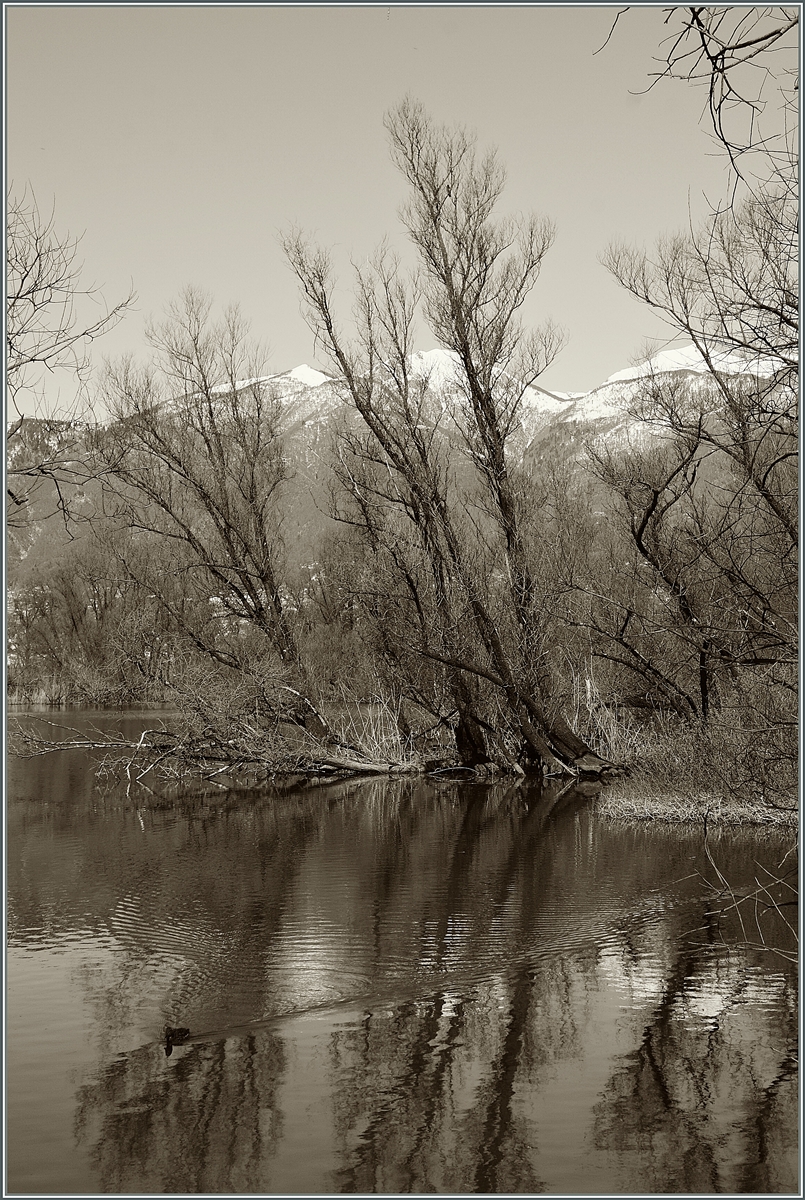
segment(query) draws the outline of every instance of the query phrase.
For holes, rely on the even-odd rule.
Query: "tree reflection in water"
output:
[[[631,829],[603,824],[582,797],[509,788],[398,781],[342,784],[255,796],[142,801],[138,818],[124,805],[62,814],[71,837],[82,839],[88,869],[75,869],[29,808],[16,845],[49,870],[10,879],[17,930],[34,930],[59,896],[65,922],[91,911],[96,929],[114,933],[116,969],[79,977],[95,1006],[98,1028],[131,1029],[143,1009],[191,1027],[195,1036],[166,1059],[155,1020],[151,1044],[117,1051],[99,1035],[99,1067],[85,1075],[77,1095],[75,1138],[91,1155],[94,1184],[103,1192],[335,1192],[778,1191],[796,1184],[795,966],[748,949],[707,914],[708,897],[695,870],[703,864],[700,831]],[[737,879],[757,852],[756,842],[738,837],[722,845],[723,865]]]
[[[104,1192],[130,1192],[134,1180],[139,1191],[235,1193],[261,1191],[265,1167],[275,1153],[282,1126],[275,1093],[286,1066],[282,1043],[264,1031],[259,1035],[195,1045],[170,1074],[160,1070],[164,1059],[160,1047],[147,1047],[109,1065],[98,1079],[79,1090],[75,1136],[92,1141],[92,1156]]]
[[[792,979],[781,973],[764,974],[734,956],[719,960],[700,949],[680,955],[634,1051],[625,1056],[611,1078],[596,1110],[595,1140],[628,1167],[621,1185],[626,1192],[639,1186],[648,1191],[730,1193],[787,1191],[797,1176],[797,998]]]

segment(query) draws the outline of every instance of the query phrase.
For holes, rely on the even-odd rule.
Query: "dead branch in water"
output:
[[[164,725],[145,729],[136,740],[94,727],[84,730],[50,720],[40,720],[43,724],[68,736],[50,736],[18,721],[9,730],[9,752],[16,757],[32,758],[63,750],[99,751],[103,756],[100,766],[104,773],[124,773],[130,779],[140,783],[149,773],[165,778],[178,778],[189,775],[209,780],[226,773],[265,776],[280,774],[386,774],[412,772],[423,769],[418,761],[384,760],[361,756],[357,746],[322,746],[302,730],[293,738],[273,730],[268,732],[251,727],[227,739],[213,730],[198,732],[188,728],[173,730]]]
[[[708,843],[707,821],[705,817],[704,828],[704,849],[706,857],[715,874],[715,882],[704,880],[713,903],[706,916],[722,918],[733,912],[741,928],[741,943],[750,949],[765,950],[792,962],[798,962],[798,925],[789,920],[783,909],[796,907],[798,903],[798,869],[796,864],[783,871],[785,861],[796,847],[790,847],[774,873],[756,863],[766,879],[755,876],[754,886],[737,887],[729,881],[717,864]],[[768,921],[775,918],[780,922],[791,939],[792,948],[782,947],[769,940]]]

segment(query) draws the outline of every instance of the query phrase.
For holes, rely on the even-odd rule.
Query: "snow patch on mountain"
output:
[[[323,383],[330,382],[330,377],[322,372],[310,367],[306,364],[302,364],[287,372],[287,377],[308,387],[316,387]]]
[[[667,348],[643,362],[614,373],[604,382],[589,392],[575,395],[566,405],[555,424],[592,427],[597,426],[603,435],[609,430],[615,437],[628,428],[635,429],[635,424],[628,412],[628,405],[634,398],[640,381],[649,377],[685,373],[705,384],[710,370],[707,361],[694,344]],[[749,357],[734,350],[724,349],[717,351],[711,350],[711,360],[716,370],[724,374],[755,374],[769,378],[783,365],[770,357]]]
[[[426,378],[431,389],[437,392],[443,389],[455,389],[461,385],[460,360],[457,354],[443,348],[435,348],[428,351],[417,351],[411,357],[411,368],[414,375],[420,378]],[[534,384],[525,390],[522,403],[523,409],[531,413],[541,413],[547,415],[565,411],[569,402],[586,393],[553,393]]]
[[[624,381],[633,381],[650,375],[686,371],[706,374],[710,369],[708,363],[697,347],[693,344],[664,350],[640,364],[624,369],[609,376],[604,385]],[[750,358],[733,350],[724,349],[719,351],[710,351],[711,360],[716,370],[725,374],[755,373],[762,376],[771,376],[781,365],[769,357],[754,356]]]
[[[459,374],[460,362],[458,355],[443,348],[435,348],[428,351],[418,351],[412,354],[410,362],[412,373],[419,378],[427,378],[430,387],[435,390],[447,387],[456,387],[459,382]]]

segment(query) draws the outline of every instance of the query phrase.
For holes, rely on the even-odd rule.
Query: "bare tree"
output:
[[[727,6],[707,7],[674,7],[665,9],[665,23],[672,29],[663,46],[664,53],[654,81],[671,77],[707,87],[707,107],[714,134],[727,151],[733,168],[741,176],[745,161],[757,151],[778,169],[789,170],[797,133],[797,89],[796,68],[800,10],[795,6]]]
[[[364,749],[338,741],[318,707],[316,683],[299,639],[286,569],[283,533],[284,492],[290,474],[284,446],[282,404],[237,308],[230,308],[220,322],[211,320],[211,300],[190,287],[161,324],[152,324],[147,334],[154,353],[150,364],[139,368],[130,358],[107,367],[101,393],[111,420],[93,436],[94,460],[103,477],[109,512],[137,536],[152,540],[160,549],[158,556],[129,555],[119,561],[163,610],[180,646],[190,646],[196,654],[188,669],[183,701],[211,758],[225,763],[294,761],[311,760],[346,769],[345,751],[351,751],[351,769],[373,769]],[[281,751],[276,730],[284,726],[292,743]],[[292,726],[305,741],[293,751]]]
[[[662,9],[669,32],[661,44],[661,52],[656,57],[657,68],[650,72],[650,89],[664,80],[678,80],[708,89],[706,109],[715,139],[727,152],[736,182],[757,176],[766,181],[772,175],[795,177],[798,128],[798,58],[799,6],[725,5],[698,7],[672,6]],[[617,12],[604,46],[610,41],[621,17],[630,11],[627,6]]]
[[[522,501],[507,452],[525,392],[557,352],[561,340],[551,325],[526,335],[518,316],[536,281],[554,235],[549,223],[539,219],[499,220],[494,215],[506,178],[493,152],[478,158],[473,140],[465,131],[435,127],[419,104],[407,99],[386,117],[392,157],[411,188],[403,220],[419,256],[420,272],[413,282],[404,281],[397,262],[382,252],[370,267],[357,273],[356,302],[358,337],[351,345],[341,332],[334,315],[332,270],[328,255],[295,231],[284,238],[284,247],[302,287],[311,326],[343,378],[345,393],[364,424],[367,440],[353,446],[366,468],[359,477],[353,470],[350,490],[376,543],[391,552],[387,527],[380,526],[374,506],[395,506],[415,533],[433,597],[426,617],[411,570],[396,562],[415,609],[420,609],[418,654],[445,667],[459,718],[457,740],[468,763],[491,756],[486,741],[490,725],[473,692],[479,685],[492,690],[500,716],[527,762],[603,768],[552,703],[549,676],[540,652],[542,603],[522,527]],[[476,495],[454,493],[440,449],[438,410],[427,412],[427,385],[411,371],[415,318],[420,305],[438,342],[455,357],[458,403],[450,413],[474,472]],[[479,524],[465,519],[472,502],[485,510],[487,532],[479,537]],[[494,581],[488,568],[491,529],[498,570]]]
[[[80,239],[58,234],[53,213],[45,218],[29,188],[21,194],[9,193],[7,203],[6,378],[10,409],[16,414],[7,426],[7,515],[10,524],[19,523],[35,492],[48,480],[55,490],[57,510],[67,517],[69,485],[82,484],[87,478],[85,464],[80,460],[81,432],[77,423],[86,398],[84,391],[91,369],[90,350],[93,342],[115,327],[136,300],[133,292],[111,308],[103,305],[101,314],[87,324],[81,314],[81,300],[101,303],[96,289],[81,284],[81,265],[77,259]],[[45,379],[62,375],[70,379],[71,397],[58,416],[40,415],[36,425],[26,420],[25,408],[36,414],[45,402]]]
[[[641,443],[626,453],[599,446],[592,453],[593,470],[615,500],[622,527],[612,527],[609,567],[586,584],[585,614],[596,651],[657,691],[690,723],[705,722],[690,734],[703,741],[709,769],[724,791],[789,802],[796,780],[796,700],[798,552],[799,216],[797,137],[798,8],[721,6],[664,9],[668,29],[652,84],[671,78],[706,87],[713,134],[729,155],[728,196],[699,228],[661,240],[653,253],[616,244],[603,260],[625,290],[663,317],[674,334],[697,347],[705,369],[694,378],[643,374],[633,408]]]
[[[140,368],[129,358],[107,367],[100,391],[112,419],[94,440],[95,458],[105,475],[116,515],[125,519],[130,528],[156,535],[174,546],[176,569],[200,577],[207,598],[214,596],[226,615],[259,631],[282,663],[298,669],[299,656],[282,602],[280,493],[288,474],[283,452],[278,400],[258,358],[259,350],[247,344],[247,326],[233,307],[217,325],[210,320],[211,300],[192,288],[186,291],[181,303],[172,306],[166,322],[149,327],[148,338],[154,352],[154,363]],[[188,616],[174,613],[205,653],[234,668],[240,665],[237,644],[188,623]]]
[[[161,700],[182,642],[164,607],[155,602],[153,592],[139,583],[159,559],[161,547],[99,520],[65,546],[65,553],[49,555],[17,582],[8,603],[9,683],[20,698],[78,701],[95,705]],[[139,570],[126,569],[122,564],[133,559],[139,559]]]
[[[796,388],[799,363],[798,201],[796,188],[767,187],[735,205],[716,211],[699,229],[661,240],[654,254],[620,245],[611,246],[603,260],[620,284],[641,302],[656,310],[678,334],[693,342],[705,360],[711,376],[727,400],[728,377],[719,369],[726,350],[736,352],[763,383],[761,393],[777,393],[782,388],[790,392]]]
[[[706,719],[717,702],[724,735],[742,729],[747,785],[765,787],[773,775],[786,776],[777,791],[789,789],[795,756],[795,665],[798,655],[797,619],[799,367],[799,206],[794,157],[778,154],[774,144],[755,137],[745,145],[764,157],[768,170],[757,174],[740,198],[734,192],[699,229],[660,241],[655,252],[612,246],[603,260],[622,286],[665,319],[674,334],[694,343],[705,367],[697,379],[672,380],[647,373],[640,384],[633,414],[651,438],[661,442],[676,474],[660,479],[646,455],[595,454],[595,469],[628,514],[626,536],[658,589],[672,598],[676,622],[657,620],[649,588],[637,604],[630,588],[615,601],[606,633],[645,675],[656,670],[675,683],[692,714]],[[684,10],[693,13],[685,36],[696,37],[700,47],[732,27],[745,41],[724,43],[722,58],[711,69],[725,72],[719,104],[745,102],[728,88],[733,69],[743,51],[760,67],[796,23],[794,12],[772,28],[765,25],[771,10]],[[676,41],[667,63],[677,63],[685,41]],[[690,667],[698,656],[700,685],[696,689]],[[652,626],[665,629],[664,638],[646,637]],[[622,619],[612,619],[629,595]],[[668,638],[678,653],[667,657]]]

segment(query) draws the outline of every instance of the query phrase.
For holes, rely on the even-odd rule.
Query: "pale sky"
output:
[[[666,31],[660,6],[630,9],[601,53],[616,6],[140,6],[24,6],[7,6],[7,179],[17,189],[30,182],[42,209],[55,208],[58,229],[83,234],[84,277],[113,302],[135,286],[138,309],[100,344],[95,355],[143,352],[143,325],[191,282],[208,290],[220,305],[236,301],[269,348],[269,369],[279,372],[303,363],[324,366],[301,315],[296,283],[277,244],[277,232],[296,222],[333,250],[348,312],[349,263],[366,259],[385,235],[399,249],[405,244],[397,214],[406,186],[389,161],[382,115],[407,93],[422,101],[435,120],[474,128],[481,146],[496,145],[509,177],[500,212],[534,211],[553,219],[558,234],[524,318],[534,324],[549,316],[567,332],[568,345],[540,382],[548,388],[583,392],[630,363],[647,338],[666,341],[664,327],[617,286],[597,260],[613,239],[650,247],[660,235],[682,229],[726,189],[725,165],[700,119],[706,93],[683,83],[665,82],[641,96]],[[436,342],[423,323],[418,348],[430,349]]]

